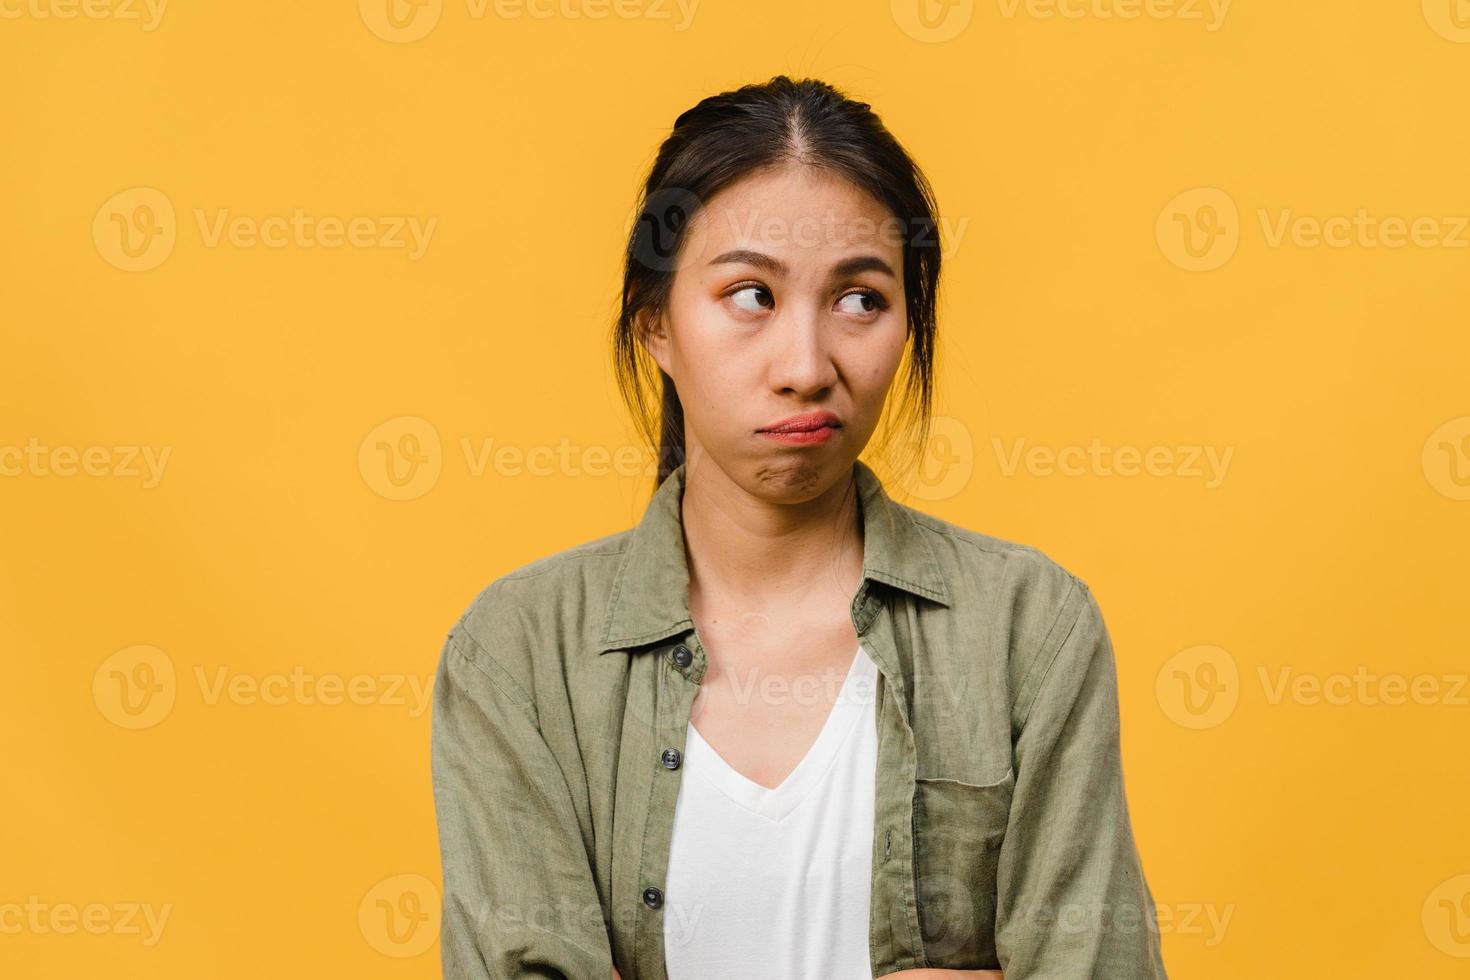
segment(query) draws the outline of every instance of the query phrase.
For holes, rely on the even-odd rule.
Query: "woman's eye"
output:
[[[750,312],[759,312],[773,305],[773,298],[768,290],[764,287],[752,285],[741,288],[730,294],[730,298],[740,309]]]
[[[880,295],[871,291],[860,291],[847,294],[839,299],[839,307],[842,312],[858,315],[866,315],[883,309],[884,305]],[[841,306],[845,303],[846,307]]]

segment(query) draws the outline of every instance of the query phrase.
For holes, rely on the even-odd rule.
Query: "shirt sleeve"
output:
[[[514,678],[458,625],[446,638],[433,689],[431,766],[444,889],[440,937],[445,980],[507,980],[523,978],[602,979],[611,976],[612,960],[605,919],[566,780],[537,725],[532,700]]]
[[[998,955],[1006,980],[1048,977],[1154,980],[1166,977],[1153,898],[1146,882],[1132,832],[1122,773],[1116,670],[1110,639],[1093,595],[1079,579],[1065,601],[1052,634],[1061,642],[1046,642],[1022,684],[1017,699],[1016,782],[1006,834],[999,854],[996,934]]]

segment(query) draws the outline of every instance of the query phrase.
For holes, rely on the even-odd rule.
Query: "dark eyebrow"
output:
[[[773,257],[757,251],[746,249],[736,249],[722,253],[710,261],[709,265],[728,264],[746,264],[754,266],[775,275],[783,277],[790,271],[784,263]]]
[[[785,263],[764,253],[747,249],[735,249],[716,256],[709,264],[748,264],[780,277],[786,276],[789,270]],[[876,271],[898,278],[887,262],[875,255],[862,255],[845,259],[834,266],[831,275],[833,279],[845,278],[865,271]]]
[[[867,271],[877,271],[896,279],[897,277],[887,262],[875,255],[861,255],[844,260],[836,265],[833,270],[833,278],[843,278]]]

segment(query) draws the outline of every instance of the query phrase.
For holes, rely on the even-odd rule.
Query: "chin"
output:
[[[755,465],[752,475],[761,495],[791,503],[799,503],[819,496],[850,471],[852,461],[843,454],[786,451],[770,454]]]

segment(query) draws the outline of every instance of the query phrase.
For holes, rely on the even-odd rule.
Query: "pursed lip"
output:
[[[757,431],[761,432],[780,433],[808,432],[823,428],[840,428],[842,423],[838,416],[831,412],[821,411],[790,416]]]

